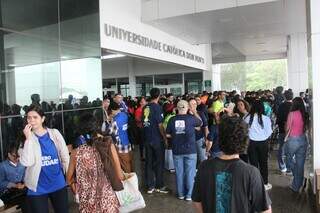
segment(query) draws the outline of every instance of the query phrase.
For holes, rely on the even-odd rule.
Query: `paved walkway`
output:
[[[279,173],[277,169],[275,156],[275,152],[273,152],[270,157],[269,174],[270,181],[273,187],[269,192],[272,202],[273,213],[311,213],[315,212],[313,209],[313,204],[312,197],[309,196],[308,192],[308,186],[302,193],[298,194],[291,192],[288,187],[292,178],[293,177],[288,176],[284,176]],[[156,194],[149,195],[143,192],[144,197],[146,202],[146,208],[136,212],[139,213],[188,213],[194,212],[191,202],[183,201],[178,200],[175,196],[175,174],[171,174],[166,171],[165,174],[165,182],[170,189],[172,189],[171,193],[167,195],[161,194],[156,193]],[[137,172],[141,180],[141,173],[142,175],[141,165],[140,161],[136,160],[135,163]],[[71,205],[72,212],[76,212],[77,206],[73,204]],[[140,185],[142,183],[140,180]]]

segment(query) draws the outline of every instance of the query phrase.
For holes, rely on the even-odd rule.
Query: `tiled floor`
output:
[[[273,213],[308,213],[315,212],[313,209],[313,198],[307,193],[308,187],[300,194],[292,193],[288,188],[290,182],[292,177],[286,176],[281,175],[277,170],[275,157],[275,153],[272,153],[270,160],[269,170],[270,172],[269,177],[273,187],[269,193],[272,200],[272,205]],[[143,192],[146,204],[146,208],[136,212],[141,213],[189,213],[193,212],[192,202],[181,201],[175,198],[175,175],[165,171],[165,182],[170,189],[172,189],[171,193],[167,195],[161,194],[155,194],[149,195]],[[140,177],[142,172],[141,169],[141,165],[140,161],[136,160],[136,170]],[[72,204],[71,208],[73,212],[77,212],[77,205]],[[139,180],[143,179],[141,177]],[[142,185],[141,180],[140,183]]]

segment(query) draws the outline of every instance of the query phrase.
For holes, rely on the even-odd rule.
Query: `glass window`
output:
[[[125,95],[125,97],[129,95],[129,78],[118,78],[117,81],[118,88],[118,92],[120,92],[124,97]]]
[[[195,94],[203,92],[202,91],[202,85],[203,77],[202,72],[197,72],[199,73],[186,73],[184,74],[185,88],[185,92],[190,94],[191,93]]]
[[[136,92],[137,96],[147,96],[151,95],[149,93],[150,91],[153,87],[153,76],[138,76],[140,77],[136,77]]]
[[[26,1],[12,0],[0,0],[0,27],[5,30],[0,30],[0,115],[1,119],[0,132],[0,156],[3,157],[4,149],[8,143],[16,141],[24,126],[24,115],[27,108],[31,103],[39,104],[46,113],[46,121],[48,127],[56,128],[64,134],[68,143],[73,142],[78,117],[79,113],[98,111],[94,114],[99,117],[101,109],[102,88],[101,67],[100,29],[99,16],[99,0],[58,0],[30,0]]]
[[[178,84],[182,84],[182,74],[168,74],[166,75],[157,75],[153,76],[155,77],[155,85],[163,85]]]
[[[15,104],[21,108],[32,103],[40,104],[53,102],[56,103],[59,101],[60,91],[60,70],[58,41],[52,41],[39,37],[37,38],[16,33],[0,31],[0,43],[3,42],[0,46],[1,73],[0,78],[0,100],[1,116],[19,115],[22,111],[12,110],[11,107]]]
[[[103,94],[105,95],[112,96],[116,94],[117,92],[117,84],[116,79],[103,79]]]
[[[92,102],[98,99],[102,100],[102,87],[101,64],[100,32],[99,15],[99,1],[97,0],[88,1],[84,0],[73,1],[67,0],[60,0],[60,29],[61,65],[61,77],[62,91],[61,98],[65,100],[72,95],[76,102],[81,104],[81,106],[91,107]]]

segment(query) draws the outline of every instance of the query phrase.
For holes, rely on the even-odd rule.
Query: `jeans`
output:
[[[308,143],[305,135],[300,135],[302,136],[293,137],[289,137],[286,146],[285,145],[286,151],[286,161],[288,169],[292,170],[293,176],[292,189],[295,191],[299,191],[299,190],[303,184],[304,178],[304,167]]]
[[[268,142],[266,141],[254,141],[250,140],[249,146],[248,149],[248,153],[250,164],[254,166],[259,169],[265,185],[266,184],[268,183]]]
[[[203,149],[203,144],[205,143],[205,139],[203,138],[199,139],[197,142],[196,140],[197,156],[199,161],[201,162],[205,160],[206,160],[206,151],[204,147]]]
[[[145,147],[146,154],[145,165],[145,173],[146,185],[148,189],[158,188],[157,189],[164,187],[163,179],[164,161],[164,159],[165,151],[163,141],[159,144],[152,144],[148,142],[146,142]]]
[[[52,204],[55,213],[68,213],[68,208],[69,210],[68,203],[68,198],[67,189],[65,186],[64,188],[54,192],[47,194],[36,196],[27,196],[27,205],[29,205],[29,208],[32,213],[48,213],[49,211],[48,198],[49,198]]]
[[[192,198],[191,197],[194,183],[194,179],[196,172],[197,154],[186,154],[184,155],[173,155],[174,164],[176,172],[176,179],[177,193],[178,197]]]
[[[278,141],[279,147],[277,158],[278,158],[278,165],[280,170],[284,170],[287,169],[285,161],[285,144],[284,146],[285,133],[279,133],[278,137]]]

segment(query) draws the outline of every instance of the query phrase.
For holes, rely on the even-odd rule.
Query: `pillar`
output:
[[[134,72],[133,60],[132,58],[128,58],[127,63],[128,70],[129,82],[129,92],[128,94],[133,97],[137,96],[136,95],[136,80]]]
[[[206,70],[203,71],[204,89],[205,90],[209,92],[211,92],[221,90],[221,75],[220,73],[221,69],[221,65],[219,64],[213,64],[211,70],[208,71]]]
[[[310,82],[311,94],[312,118],[310,135],[313,148],[313,169],[320,169],[320,130],[319,132],[320,124],[320,110],[319,112],[320,106],[320,74],[319,70],[320,70],[320,0],[310,0],[310,7],[311,35],[310,39],[311,40],[307,41],[312,43],[308,46],[311,47],[310,65],[311,73],[312,78]],[[314,184],[314,192],[316,188],[316,178],[313,182]]]
[[[299,96],[299,92],[305,91],[308,87],[308,62],[307,39],[307,34],[305,33],[294,33],[296,34],[291,34],[288,38],[288,50],[287,54],[288,60],[288,87],[292,89],[295,95],[295,96]]]

